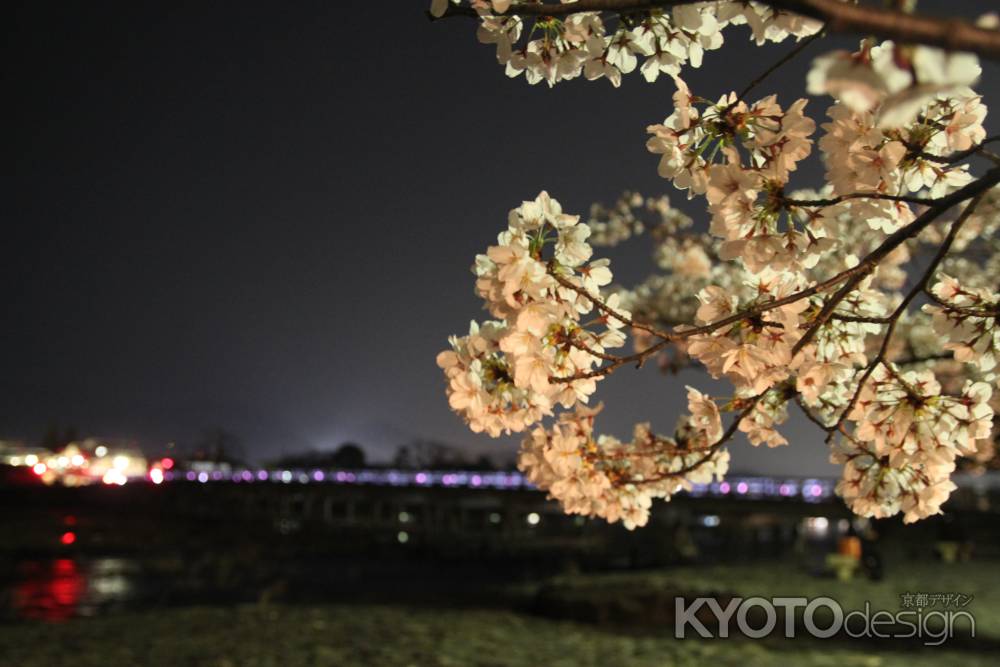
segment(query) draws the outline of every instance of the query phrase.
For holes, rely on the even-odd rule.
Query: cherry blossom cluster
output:
[[[695,389],[688,388],[689,416],[682,419],[672,437],[655,435],[647,424],[636,424],[631,442],[626,443],[607,435],[595,436],[593,432],[594,415],[600,410],[578,406],[574,412],[565,412],[551,429],[536,427],[523,442],[519,456],[519,466],[531,482],[558,500],[566,513],[601,517],[612,523],[621,521],[629,530],[646,524],[653,499],[669,497],[695,483],[706,484],[722,478],[728,470],[729,452],[715,445],[723,435],[719,409],[714,401]]]
[[[992,393],[991,385],[981,382],[967,381],[960,396],[944,395],[932,370],[901,372],[891,366],[879,365],[870,379],[862,388],[857,402],[848,416],[856,425],[852,437],[844,437],[832,457],[832,461],[845,464],[844,476],[839,486],[840,492],[858,515],[881,517],[904,511],[904,520],[910,522],[935,514],[954,488],[949,478],[955,467],[956,458],[962,455],[974,455],[978,449],[976,441],[990,437],[994,412],[989,403]]]
[[[935,97],[928,102],[917,117],[906,125],[890,129],[879,128],[873,112],[852,110],[844,104],[836,104],[827,111],[831,121],[822,127],[826,132],[819,142],[827,167],[827,178],[837,196],[859,193],[894,196],[923,192],[930,198],[940,197],[972,181],[967,164],[946,164],[941,158],[979,143],[986,135],[982,124],[987,110],[977,95],[968,90],[949,97]],[[824,217],[846,211],[858,218],[865,219],[872,228],[891,232],[914,220],[913,210],[906,202],[892,200],[860,197],[841,203],[838,208],[824,213]]]
[[[933,98],[964,92],[978,80],[981,70],[977,56],[968,53],[950,52],[918,45],[898,45],[890,41],[879,43],[871,39],[863,41],[857,53],[844,50],[832,51],[816,59],[807,79],[807,91],[814,95],[829,94],[854,112],[876,114],[878,127],[902,127],[913,121]]]
[[[814,265],[820,255],[834,247],[834,241],[799,229],[783,205],[782,195],[790,174],[810,154],[815,122],[804,113],[806,100],[800,99],[785,111],[772,96],[748,105],[731,92],[712,105],[693,96],[684,82],[677,77],[673,113],[661,124],[649,126],[648,151],[661,156],[657,172],[679,188],[706,197],[711,218],[710,232],[723,240],[718,253],[723,260],[741,258],[750,271],[797,269]]]
[[[723,431],[718,406],[711,398],[689,388],[690,415],[683,419],[672,437],[653,435],[648,425],[637,425],[631,442],[625,443],[611,436],[593,436],[594,409],[584,407],[602,375],[595,365],[616,359],[605,351],[625,344],[623,328],[632,321],[615,293],[605,298],[599,292],[612,278],[607,260],[593,260],[588,240],[592,227],[563,212],[560,204],[545,193],[509,212],[508,229],[499,235],[497,244],[475,259],[476,290],[495,320],[472,324],[468,336],[450,338],[451,349],[438,355],[438,364],[445,372],[450,407],[464,417],[473,431],[496,435],[524,430],[553,413],[556,406],[574,409],[562,413],[551,430],[538,425],[523,442],[520,465],[532,482],[562,502],[567,511],[622,521],[631,528],[645,523],[652,498],[668,498],[676,491],[725,473],[729,454],[719,446]],[[603,222],[606,230],[620,227],[639,205],[659,216],[660,226],[673,230],[690,222],[671,212],[666,201],[630,198],[617,207],[618,223]],[[640,223],[632,217],[631,227],[638,230]]]
[[[713,377],[726,377],[740,390],[746,390],[753,394],[761,393],[788,377],[793,357],[793,347],[801,336],[801,314],[808,305],[808,300],[800,299],[770,309],[755,317],[741,318],[702,334],[691,335],[687,340],[686,350],[689,355],[701,362]],[[707,286],[698,295],[701,305],[696,314],[698,322],[708,325],[732,318],[736,313],[756,307],[792,294],[803,287],[800,277],[795,274],[774,272],[766,269],[759,274],[748,276],[747,283],[749,298],[744,301],[739,295],[718,286]]]
[[[1000,328],[997,324],[997,318],[1000,313],[1000,295],[986,287],[977,288],[964,286],[956,279],[946,274],[940,274],[938,282],[929,290],[935,302],[924,305],[923,310],[932,316],[934,330],[947,341],[944,345],[944,349],[952,351],[956,360],[976,366],[982,372],[994,371],[1000,351]]]
[[[557,403],[569,408],[579,401],[587,402],[601,376],[589,373],[610,348],[621,347],[625,341],[624,327],[629,321],[629,314],[621,308],[615,294],[604,301],[598,300],[600,289],[612,281],[608,260],[588,261],[593,252],[587,241],[591,229],[577,217],[563,213],[560,204],[545,192],[509,212],[508,229],[499,235],[497,244],[475,259],[476,290],[496,320],[473,325],[468,336],[450,338],[452,349],[441,353],[436,360],[447,376],[450,406],[465,417],[472,430],[496,437],[502,433],[519,432],[550,413]]]
[[[652,7],[644,11],[615,16],[606,20],[597,12],[578,12],[562,18],[553,16],[521,17],[516,14],[517,6],[528,3],[506,0],[469,0],[465,5],[479,13],[479,42],[495,45],[497,59],[511,78],[523,75],[531,85],[544,81],[549,85],[583,76],[589,80],[605,78],[616,87],[620,85],[623,74],[629,74],[638,68],[646,81],[655,82],[661,74],[677,75],[685,65],[700,68],[705,51],[718,49],[724,44],[723,29],[731,25],[747,25],[757,43],[780,42],[791,36],[802,38],[820,30],[820,22],[754,2],[717,0],[682,4],[667,8]],[[453,5],[463,4],[460,0],[432,0],[430,13],[439,18]]]

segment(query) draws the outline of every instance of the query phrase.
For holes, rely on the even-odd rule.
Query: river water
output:
[[[234,565],[213,563],[208,576],[194,563],[182,570],[161,568],[154,563],[125,557],[76,556],[72,557],[34,558],[4,563],[0,587],[0,621],[58,622],[73,618],[185,605],[223,605],[269,601],[317,603],[392,602],[450,605],[456,603],[504,606],[521,594],[520,585],[535,581],[548,571],[535,567],[524,568],[473,562],[451,562],[445,567],[440,562],[428,561],[369,560],[300,557],[269,561],[266,570],[255,569],[241,559]]]

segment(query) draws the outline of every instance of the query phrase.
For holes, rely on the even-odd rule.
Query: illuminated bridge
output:
[[[166,471],[163,478],[164,482],[180,482],[250,484],[325,484],[428,488],[433,487],[506,490],[535,489],[520,472],[513,471],[413,471],[372,469],[358,470],[244,469],[234,471],[212,470]],[[697,484],[687,493],[694,497],[725,497],[755,499],[763,498],[797,500],[813,503],[828,501],[834,497],[835,480],[815,478],[783,478],[752,476],[729,476],[723,481],[710,484]]]

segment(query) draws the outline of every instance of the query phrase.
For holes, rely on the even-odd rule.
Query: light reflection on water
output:
[[[76,616],[91,616],[106,608],[127,602],[135,595],[134,575],[136,567],[125,559],[113,558],[80,559],[61,558],[52,560],[42,560],[22,562],[16,566],[14,583],[9,592],[10,600],[10,610],[15,617],[34,620],[55,621],[63,620]]]

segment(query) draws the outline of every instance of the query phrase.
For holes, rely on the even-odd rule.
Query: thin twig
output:
[[[825,24],[819,31],[808,37],[802,40],[790,51],[774,63],[749,83],[744,89],[740,91],[736,98],[729,106],[729,110],[745,98],[754,88],[765,80],[774,72],[797,56],[807,48],[815,41],[825,36]]]
[[[913,155],[927,160],[946,164],[950,164],[961,161],[977,154],[981,154],[989,159],[996,159],[994,155],[985,150],[985,145],[995,142],[1000,141],[1000,135],[994,135],[967,149],[955,152],[945,156],[939,156],[920,151],[917,152]]]
[[[907,195],[896,195],[874,192],[857,192],[831,198],[806,200],[787,198],[781,200],[783,204],[796,207],[825,207],[835,205],[845,201],[857,199],[869,199],[884,200],[924,205],[931,205],[940,202],[943,198],[930,198]]]

